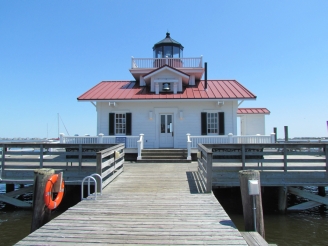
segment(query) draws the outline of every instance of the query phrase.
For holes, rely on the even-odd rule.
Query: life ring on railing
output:
[[[58,192],[56,197],[53,201],[52,194],[53,194],[52,190],[55,183],[56,183],[58,178],[58,174],[53,174],[48,180],[45,187],[44,194],[44,202],[47,207],[51,210],[56,209],[54,208],[58,207],[62,200],[64,193],[64,186],[65,188],[64,180],[62,180],[62,183],[61,183],[59,192]]]

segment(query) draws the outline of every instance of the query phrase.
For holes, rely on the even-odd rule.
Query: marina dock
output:
[[[248,245],[243,237],[212,193],[204,193],[204,189],[198,176],[197,163],[191,163],[131,164],[124,163],[124,171],[103,190],[102,196],[97,196],[97,200],[84,200],[79,203],[17,243],[17,245],[62,245],[90,244],[105,245],[112,244],[137,245],[135,244],[148,245]]]

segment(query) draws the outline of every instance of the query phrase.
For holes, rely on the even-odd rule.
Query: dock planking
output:
[[[104,189],[102,196],[98,196],[97,200],[84,200],[79,203],[17,243],[17,245],[70,245],[74,244],[84,245],[88,244],[105,245],[202,245],[247,245],[245,240],[212,193],[204,193],[203,188],[199,181],[196,163],[164,163],[158,164],[152,163],[132,164],[124,163],[124,172]]]

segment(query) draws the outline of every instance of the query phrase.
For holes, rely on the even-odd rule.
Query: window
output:
[[[201,115],[201,134],[203,135],[207,135],[209,134],[214,135],[212,134],[224,135],[225,133],[225,127],[224,112],[220,112],[216,113],[212,112],[202,112]]]
[[[130,113],[109,113],[109,135],[131,135],[132,133],[132,114]]]
[[[115,134],[124,134],[125,136],[126,132],[126,114],[116,114],[115,117]]]
[[[207,113],[207,134],[217,134],[218,132],[218,114],[216,113]]]

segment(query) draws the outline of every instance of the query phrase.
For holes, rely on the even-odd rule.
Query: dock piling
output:
[[[34,171],[34,180],[33,211],[31,227],[31,233],[33,232],[45,224],[50,221],[51,211],[51,210],[46,207],[44,201],[44,192],[45,186],[49,178],[54,174],[54,170],[50,169],[42,168],[43,169],[38,169]]]
[[[263,217],[262,200],[261,196],[261,192],[259,192],[259,195],[254,196],[255,204],[255,209],[253,209],[253,197],[249,193],[249,180],[258,180],[259,190],[261,191],[260,175],[259,171],[255,170],[243,170],[239,172],[240,185],[242,200],[245,231],[253,231],[256,227],[258,233],[264,238],[265,238],[264,222]],[[254,220],[254,210],[256,214],[256,222]],[[255,228],[255,222],[256,226]]]

